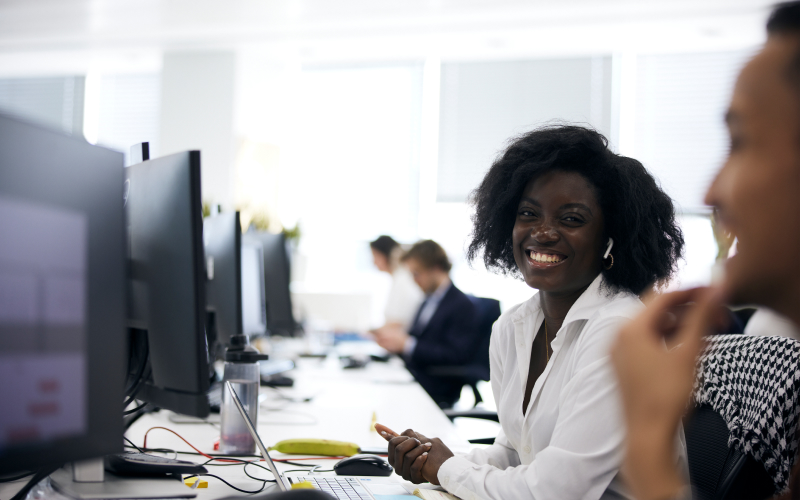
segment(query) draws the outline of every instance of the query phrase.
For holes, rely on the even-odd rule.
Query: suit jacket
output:
[[[417,313],[414,325],[409,333],[417,338],[417,344],[410,357],[406,358],[406,366],[422,386],[438,404],[450,406],[459,399],[463,381],[449,377],[432,376],[427,372],[432,367],[469,365],[475,357],[475,352],[481,342],[476,309],[471,300],[452,284],[425,327],[420,329],[417,324],[422,306]]]

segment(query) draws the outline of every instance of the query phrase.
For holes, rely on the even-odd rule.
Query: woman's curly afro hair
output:
[[[676,222],[673,202],[639,161],[615,154],[608,149],[608,141],[603,135],[589,128],[572,125],[549,125],[529,132],[515,139],[492,165],[480,185],[470,196],[475,209],[472,237],[467,254],[472,262],[480,253],[487,268],[501,273],[520,277],[512,250],[512,234],[519,202],[525,187],[530,180],[546,172],[556,170],[579,173],[593,185],[604,215],[606,236],[614,239],[612,269],[602,271],[606,284],[613,288],[640,294],[650,285],[664,283],[674,275],[678,258],[682,256],[684,241],[682,233]]]

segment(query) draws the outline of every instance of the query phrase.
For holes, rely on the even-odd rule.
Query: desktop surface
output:
[[[374,414],[378,421],[398,430],[413,428],[428,435],[440,437],[455,453],[470,450],[470,444],[460,437],[452,423],[412,377],[397,358],[387,363],[372,363],[360,370],[344,370],[335,351],[325,359],[302,358],[297,360],[297,368],[290,373],[296,382],[294,388],[277,390],[266,387],[261,387],[262,401],[257,430],[268,447],[283,439],[300,438],[320,438],[355,442],[363,449],[386,449],[388,443],[371,428]],[[147,439],[148,447],[191,451],[188,445],[170,432],[154,427],[164,427],[176,432],[204,453],[214,454],[214,443],[219,435],[218,427],[208,423],[175,423],[171,412],[162,411],[146,415],[133,424],[125,435],[140,447],[143,443],[145,434],[150,430]],[[210,472],[220,476],[239,488],[253,490],[260,488],[259,482],[247,477],[240,466],[207,466]],[[223,498],[237,493],[214,478],[208,478],[209,488],[196,490],[199,499]],[[322,466],[322,470],[330,470],[339,458],[311,458],[270,452],[275,460],[287,459]],[[267,471],[248,465],[248,474],[265,479],[273,478]],[[278,467],[281,472],[303,468],[279,462]],[[203,456],[178,455],[183,459],[204,463]],[[277,487],[269,482],[264,491],[277,491]],[[332,471],[313,476],[335,476]],[[394,478],[372,478],[378,480],[398,480]],[[291,472],[292,477],[304,472]]]

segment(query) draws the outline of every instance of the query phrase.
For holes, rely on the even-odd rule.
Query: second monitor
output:
[[[125,202],[128,219],[130,285],[128,325],[137,345],[143,348],[132,354],[138,360],[131,364],[143,367],[149,365],[142,378],[144,382],[136,397],[157,406],[192,416],[205,417],[209,412],[207,393],[209,386],[208,354],[205,333],[206,298],[205,293],[206,277],[202,236],[203,230],[200,178],[200,151],[188,151],[140,163],[126,168]]]
[[[219,357],[219,350],[224,349],[232,336],[243,332],[242,317],[242,299],[241,232],[239,212],[234,212],[214,215],[204,218],[203,235],[205,251],[207,282],[207,333],[209,349]]]

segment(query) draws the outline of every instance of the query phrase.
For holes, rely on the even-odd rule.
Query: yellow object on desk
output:
[[[269,449],[283,453],[292,454],[332,456],[353,456],[359,452],[359,446],[355,443],[339,441],[319,439],[287,439],[277,443]]]
[[[377,432],[375,426],[375,425],[377,422],[377,413],[374,411],[373,410],[370,428],[370,432],[371,431]]]
[[[197,477],[191,477],[193,478],[188,478],[184,480],[184,484],[189,487],[192,487],[198,480],[199,482],[196,488],[208,488],[208,482]]]
[[[300,482],[294,483],[290,486],[292,490],[297,489],[315,489],[314,485],[311,482],[307,481],[302,481]]]

